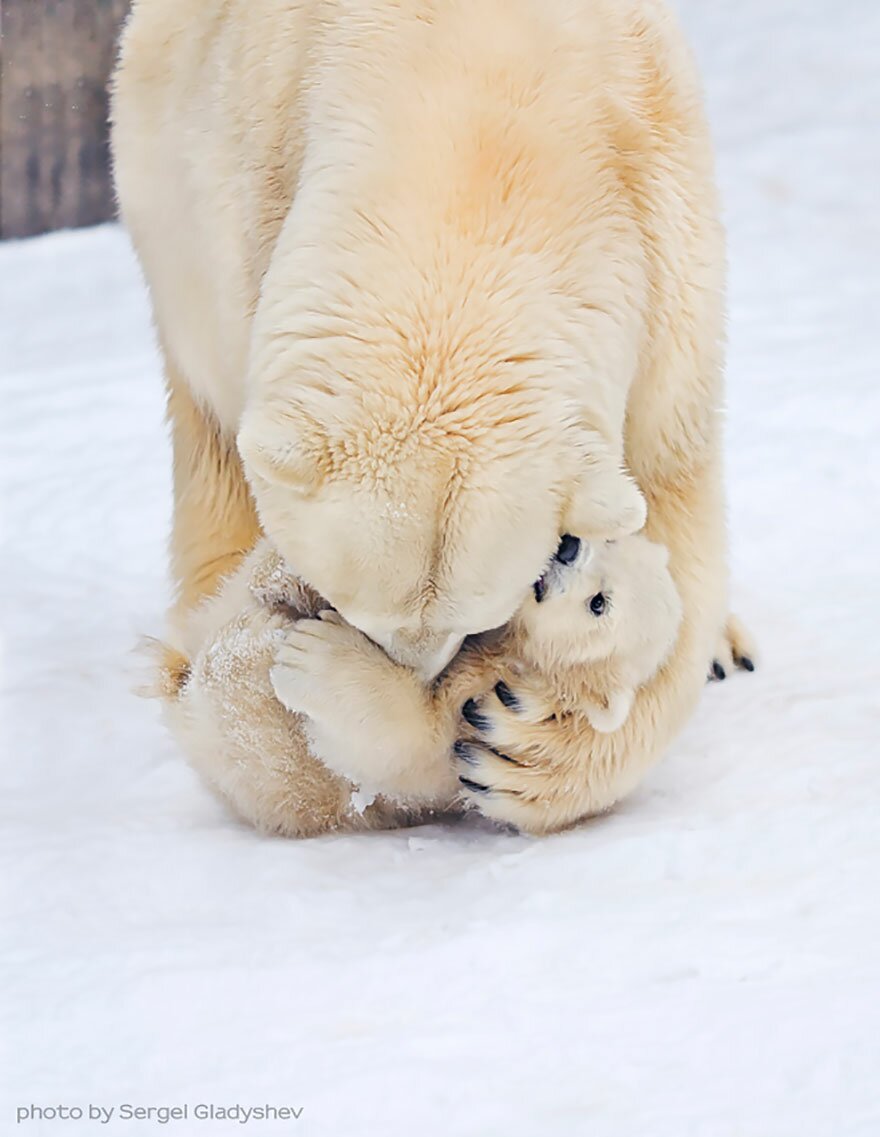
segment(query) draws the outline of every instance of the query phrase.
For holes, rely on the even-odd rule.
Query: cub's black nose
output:
[[[564,534],[553,558],[564,565],[571,565],[577,557],[580,550],[581,543],[580,539],[569,534]]]

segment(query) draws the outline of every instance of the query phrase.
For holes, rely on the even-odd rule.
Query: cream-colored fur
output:
[[[392,802],[357,794],[358,785],[328,769],[310,750],[302,716],[287,710],[276,697],[269,677],[286,634],[299,620],[311,625],[327,604],[283,566],[277,554],[263,539],[220,593],[206,601],[187,624],[186,633],[170,644],[155,644],[159,688],[152,692],[162,697],[167,721],[201,776],[239,815],[262,830],[287,836],[310,836],[339,829],[364,829],[403,824],[424,814],[410,808],[400,794]],[[416,806],[428,805],[424,797],[415,799]]]
[[[376,2],[137,0],[125,35],[114,95],[114,147],[120,202],[149,284],[168,380],[176,454],[174,560],[180,590],[171,631],[196,656],[227,621],[225,602],[200,609],[201,596],[240,596],[235,570],[261,529],[348,621],[425,677],[440,670],[466,634],[500,625],[516,610],[563,532],[601,539],[639,530],[645,508],[627,470],[648,499],[647,535],[666,546],[685,616],[670,662],[639,692],[623,727],[608,735],[564,718],[513,730],[505,765],[481,771],[484,812],[541,832],[606,807],[631,788],[688,717],[725,617],[725,547],[720,452],[723,249],[698,85],[676,27],[656,0],[502,0]],[[212,782],[221,783],[230,764],[226,725],[218,724],[206,744],[183,729],[183,741]],[[236,795],[257,801],[265,762],[257,748],[236,756]],[[308,795],[286,798],[294,815]],[[299,832],[297,819],[274,827]]]
[[[368,792],[410,804],[422,802],[445,808],[453,788],[453,742],[459,780],[467,793],[485,793],[489,788],[474,782],[470,766],[478,766],[481,747],[465,741],[468,735],[489,749],[497,747],[508,714],[523,724],[537,725],[556,714],[584,719],[602,733],[618,729],[627,717],[637,691],[662,665],[673,647],[681,619],[680,601],[667,566],[667,551],[638,535],[594,548],[583,547],[571,564],[553,560],[506,630],[470,641],[433,686],[424,686],[332,611],[298,622],[284,636],[271,677],[275,692],[286,708],[307,715],[314,752],[325,765]]]
[[[512,621],[511,652],[553,692],[541,720],[556,712],[585,714],[594,729],[608,734],[624,724],[638,689],[651,679],[671,652],[681,621],[681,603],[668,567],[668,551],[638,534],[618,540],[583,545],[570,563],[554,558]]]
[[[664,550],[639,535],[582,549],[572,563],[551,562],[541,578],[542,591],[530,594],[507,628],[469,642],[434,685],[425,683],[346,622],[289,569],[268,542],[262,540],[224,591],[204,605],[191,642],[165,648],[160,660],[161,694],[176,733],[187,741],[196,766],[237,811],[264,829],[299,835],[347,827],[370,827],[410,820],[426,809],[450,810],[469,796],[487,792],[471,778],[480,750],[466,737],[491,748],[509,710],[521,723],[536,724],[557,713],[585,717],[598,731],[616,730],[625,719],[637,689],[650,679],[668,656],[680,624],[681,609]],[[601,596],[603,610],[596,615],[589,605]],[[516,684],[516,696],[504,677]]]

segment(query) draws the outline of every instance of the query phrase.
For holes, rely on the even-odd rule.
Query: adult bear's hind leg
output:
[[[215,594],[222,579],[232,573],[259,539],[261,530],[233,437],[225,437],[213,416],[196,401],[188,385],[171,363],[167,360],[168,416],[172,432],[174,511],[171,545],[171,566],[177,596],[171,614],[171,624],[179,628],[187,613],[206,597]]]

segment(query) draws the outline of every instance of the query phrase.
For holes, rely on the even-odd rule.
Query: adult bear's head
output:
[[[557,547],[562,533],[609,539],[641,528],[646,513],[640,491],[622,470],[621,440],[627,391],[616,374],[634,363],[614,352],[634,339],[616,327],[630,307],[586,308],[577,295],[564,297],[541,256],[512,243],[474,239],[415,211],[351,229],[351,219],[327,230],[325,197],[313,195],[322,208],[309,212],[309,194],[300,194],[263,284],[253,332],[248,392],[237,442],[266,534],[297,572],[347,619],[400,661],[430,678],[448,662],[466,635],[500,626],[510,618]]]
[[[566,402],[509,375],[507,382],[487,388],[473,382],[457,394],[426,391],[403,400],[381,389],[304,383],[282,397],[261,397],[248,408],[239,436],[239,446],[265,531],[292,567],[351,623],[383,647],[392,658],[431,679],[450,661],[466,635],[501,626],[512,616],[556,549],[563,533],[608,539],[640,529],[646,516],[642,496],[598,434],[587,428]]]

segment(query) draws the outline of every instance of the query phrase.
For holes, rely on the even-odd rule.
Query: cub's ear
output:
[[[582,469],[564,518],[564,530],[582,537],[607,540],[620,538],[639,531],[645,523],[647,512],[645,500],[635,481],[623,470],[620,464],[603,446],[593,448],[584,459]]]
[[[237,438],[237,444],[246,474],[307,495],[318,489],[324,480],[324,463],[322,459],[326,452],[326,442],[320,427],[296,406],[266,404],[245,413]]]
[[[635,697],[635,689],[626,688],[615,691],[605,698],[602,702],[591,700],[585,700],[582,706],[583,711],[595,730],[601,733],[613,733],[621,727],[629,716]]]

